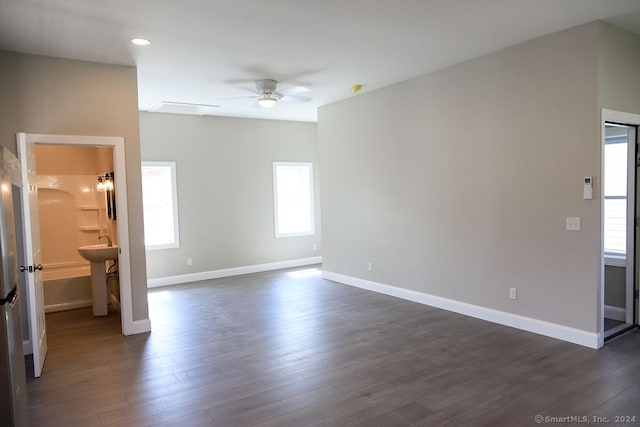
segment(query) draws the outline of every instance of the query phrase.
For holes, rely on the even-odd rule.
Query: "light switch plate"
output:
[[[566,230],[569,231],[580,231],[581,229],[581,218],[579,217],[567,217],[566,220]]]

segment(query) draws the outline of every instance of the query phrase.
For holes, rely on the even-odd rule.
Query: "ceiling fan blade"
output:
[[[284,86],[280,91],[282,94],[286,96],[299,95],[310,92],[310,88],[303,86],[294,86],[282,85]]]
[[[241,96],[225,97],[221,97],[215,98],[216,101],[235,100],[255,99],[256,99],[260,96],[256,95],[249,95],[247,96]]]
[[[256,89],[254,92],[258,94],[250,97],[241,97],[225,98],[228,99],[260,99],[264,97],[274,98],[278,101],[282,100],[286,102],[290,102],[305,103],[310,102],[312,98],[304,96],[299,96],[302,94],[310,92],[310,91],[307,87],[283,84],[273,79],[259,79],[254,81]]]
[[[284,95],[284,93],[281,99],[282,100],[288,102],[306,103],[311,101],[313,99],[309,97],[308,97],[293,95]]]

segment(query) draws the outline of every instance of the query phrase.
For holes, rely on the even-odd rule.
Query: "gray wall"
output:
[[[180,248],[147,251],[147,267],[149,279],[318,256],[321,250],[320,231],[319,173],[316,123],[291,122],[150,113],[140,113],[142,159],[148,161],[176,161],[180,231]],[[312,161],[314,166],[316,236],[275,239],[274,234],[272,161]],[[193,266],[187,266],[187,258],[193,258]]]
[[[16,132],[55,134],[112,136],[124,137],[125,142],[131,270],[132,286],[133,320],[143,320],[148,318],[145,259],[143,233],[139,130],[137,96],[137,76],[135,67],[117,66],[5,52],[0,52],[0,143],[16,153]]]
[[[640,114],[640,36],[621,29],[601,21],[598,26],[599,84],[599,99],[600,107],[629,113]],[[605,304],[622,307],[625,305],[624,268],[619,268],[608,266],[605,270]],[[636,200],[636,210],[640,205],[640,200]],[[636,253],[636,261],[640,254]]]
[[[600,107],[625,112],[640,114],[640,36],[603,22],[599,22],[598,27],[599,83],[599,95]]]
[[[625,287],[626,281],[626,267],[609,266],[605,266],[605,277],[604,300],[606,305],[625,308],[626,304],[626,291]]]
[[[323,266],[326,270],[594,332],[598,330],[598,305],[600,265],[600,193],[596,190],[594,200],[582,200],[582,177],[593,176],[600,183],[600,116],[598,94],[598,41],[600,24],[593,23],[542,38],[320,109],[318,129],[322,169],[323,237]],[[565,232],[565,217],[582,217],[582,232]],[[518,300],[508,300],[508,287],[518,288]],[[373,272],[366,271],[369,260],[374,264]]]

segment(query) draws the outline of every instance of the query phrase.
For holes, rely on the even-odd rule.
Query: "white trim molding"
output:
[[[634,318],[633,302],[634,304],[633,288],[634,276],[633,261],[634,247],[633,249],[635,227],[631,226],[627,226],[627,254],[629,255],[626,260],[625,295],[626,304],[625,313],[625,322],[631,324],[636,323],[640,323],[640,312],[636,313],[638,317]],[[611,122],[625,125],[636,126],[640,126],[640,115],[636,114],[606,109],[601,109],[601,154],[600,175],[604,177],[604,146],[607,122]],[[605,265],[607,265],[606,254],[602,259],[600,266],[599,283],[599,290],[597,304],[597,311],[600,334],[599,347],[604,346],[604,320],[606,312],[604,293],[605,283]],[[604,254],[604,228],[601,224],[600,229],[600,241],[599,250],[601,254]],[[600,199],[600,217],[604,219],[604,198]],[[628,186],[635,183],[630,174],[628,182]],[[629,213],[630,214],[635,203],[628,203]],[[600,192],[602,195],[604,190],[601,179],[600,188]],[[629,188],[629,194],[635,194],[635,190]],[[630,163],[634,157],[629,157]],[[633,144],[628,144],[632,148]],[[637,255],[637,249],[634,254]],[[633,217],[632,213],[629,217]]]
[[[44,305],[45,313],[49,313],[72,310],[82,308],[92,307],[93,303],[91,299],[85,299],[83,300],[78,300],[56,304]],[[121,311],[120,303],[116,297],[112,294],[110,294],[109,297],[110,302],[117,311]]]
[[[193,282],[254,273],[289,268],[318,264],[322,263],[322,256],[290,260],[254,265],[237,267],[208,271],[171,276],[152,279],[148,279],[147,284],[148,288],[152,288]]]
[[[66,311],[81,308],[92,307],[92,300],[88,299],[84,300],[78,300],[62,303],[45,305],[44,309],[45,313],[51,313],[55,312]]]
[[[32,134],[19,133],[30,142],[38,144],[86,146],[98,146],[111,147],[113,151],[113,157],[116,187],[116,203],[118,207],[117,224],[119,251],[119,274],[122,335],[131,335],[135,329],[133,319],[133,298],[131,276],[131,264],[129,242],[129,229],[127,187],[126,169],[125,142],[123,137],[99,136],[66,135]]]
[[[344,275],[323,270],[322,277],[328,280],[415,302],[499,324],[534,333],[593,348],[598,348],[600,334],[514,314],[432,295],[358,278]]]
[[[153,182],[146,179],[149,169],[154,169],[158,174],[163,175],[163,170],[169,169],[170,193],[169,195],[171,200],[163,200],[161,205],[166,206],[170,206],[171,216],[170,224],[162,224],[151,222],[155,227],[149,225],[150,218],[158,217],[166,219],[167,214],[159,214],[152,209],[159,209],[159,206],[147,206],[145,211],[145,200],[143,197],[143,212],[145,216],[145,250],[155,250],[175,248],[180,248],[178,205],[176,170],[176,161],[141,161],[143,194],[147,192],[155,193],[151,199],[157,198],[158,194],[154,192]],[[167,229],[172,228],[173,232],[172,241],[155,244],[147,244],[146,240],[150,238],[155,229]],[[166,186],[162,184],[162,188],[160,197],[166,196],[168,192]],[[149,215],[153,212],[156,215]],[[164,175],[163,178],[168,178]],[[164,184],[167,182],[160,182]]]
[[[624,256],[619,256],[605,255],[605,266],[622,267],[626,267],[626,257]]]
[[[315,235],[314,183],[313,162],[273,162],[273,163],[273,183],[274,205],[274,229],[276,238],[282,238]],[[283,191],[279,186],[279,172],[280,168],[286,169],[290,169],[294,168],[300,170],[305,170],[308,174],[308,199],[309,205],[304,207],[309,209],[309,229],[292,232],[281,232],[279,219],[281,206],[279,202],[280,198],[278,195],[279,190]],[[307,197],[299,194],[293,195],[290,194],[284,197],[287,200],[292,197],[298,200],[303,200]]]
[[[132,322],[131,332],[132,336],[133,334],[146,333],[151,331],[151,324],[150,319],[144,319],[140,320],[137,320]]]

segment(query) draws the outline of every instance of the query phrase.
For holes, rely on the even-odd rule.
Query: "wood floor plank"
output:
[[[640,404],[640,333],[637,329],[613,341],[598,351],[410,302],[326,281],[317,276],[293,277],[300,268],[226,278],[149,290],[149,303],[152,333],[122,337],[119,314],[112,311],[105,317],[93,317],[89,308],[48,314],[49,353],[41,379],[28,378],[29,413],[32,426],[312,426],[537,425],[533,416],[592,415],[608,417],[631,414]]]

